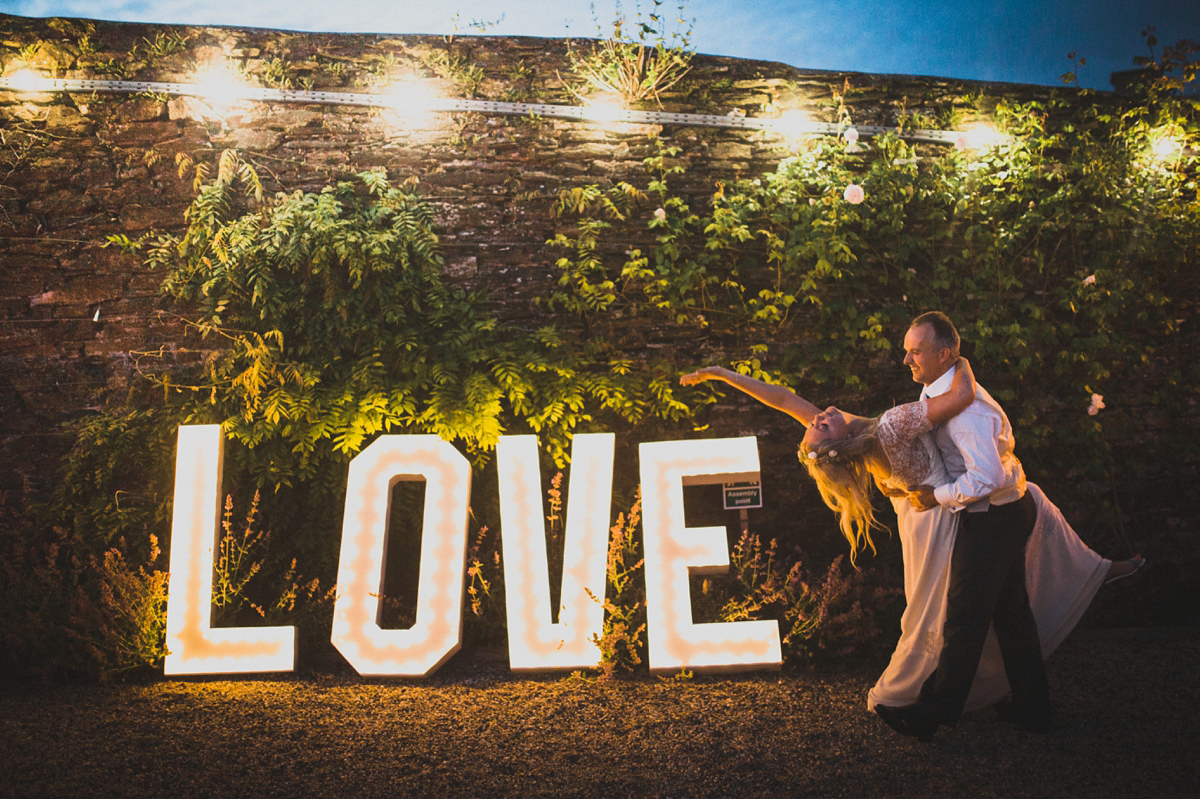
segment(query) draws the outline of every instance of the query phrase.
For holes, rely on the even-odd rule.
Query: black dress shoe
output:
[[[900,707],[880,705],[875,705],[875,712],[891,728],[902,735],[916,738],[921,741],[926,742],[931,741],[940,723],[933,718],[920,706],[914,704]]]

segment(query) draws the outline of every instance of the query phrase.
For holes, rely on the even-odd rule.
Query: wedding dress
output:
[[[896,512],[903,556],[906,608],[901,620],[901,636],[888,666],[868,695],[868,709],[878,704],[901,706],[916,703],[922,684],[937,666],[941,649],[951,560],[959,518],[941,506],[927,511],[915,511],[905,496],[891,499]],[[1105,579],[1110,562],[1084,545],[1059,511],[1032,482],[1027,487],[1037,506],[1037,522],[1026,548],[1026,585],[1041,640],[1043,657],[1048,657],[1078,622]],[[924,401],[892,407],[880,417],[877,434],[893,468],[888,486],[902,490],[919,484],[938,485],[951,482],[930,432]],[[1010,692],[994,631],[990,631],[965,710],[987,707]]]

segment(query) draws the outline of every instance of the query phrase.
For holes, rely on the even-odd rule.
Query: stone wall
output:
[[[349,106],[253,103],[223,117],[198,99],[104,94],[22,94],[0,91],[0,473],[0,490],[12,498],[51,484],[54,462],[66,443],[58,423],[124,397],[150,353],[161,353],[170,365],[196,359],[202,344],[190,339],[179,319],[163,314],[157,279],[134,257],[103,246],[107,236],[179,230],[192,193],[191,180],[178,176],[176,155],[213,163],[218,151],[235,147],[260,173],[268,191],[318,188],[349,173],[381,166],[394,178],[414,177],[436,210],[448,275],[462,284],[489,290],[505,320],[535,320],[532,299],[548,291],[556,255],[543,246],[556,227],[549,208],[558,189],[589,183],[648,183],[642,160],[656,152],[656,139],[679,148],[687,169],[679,189],[700,203],[719,182],[772,169],[787,149],[774,134],[715,128],[629,126],[613,131],[592,123],[464,113],[435,115],[419,130],[397,126],[378,110]],[[566,39],[301,34],[258,30],[173,27],[0,16],[0,66],[6,76],[25,66],[59,77],[191,82],[195,64],[228,57],[263,85],[362,92],[375,90],[393,75],[418,72],[448,95],[573,105]],[[1038,87],[985,85],[926,78],[803,70],[776,63],[698,56],[684,85],[661,98],[665,110],[762,116],[797,107],[824,121],[837,121],[841,95],[857,125],[894,125],[902,113],[922,113],[933,126],[967,122],[998,95],[1030,100],[1055,91]],[[729,421],[729,434],[744,432],[742,423]]]

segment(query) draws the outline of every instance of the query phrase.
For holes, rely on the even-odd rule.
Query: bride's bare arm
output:
[[[960,357],[955,365],[955,373],[949,390],[942,395],[926,399],[926,413],[931,424],[936,425],[947,421],[962,412],[974,402],[977,385],[969,361]]]
[[[764,382],[719,366],[710,366],[682,376],[680,380],[681,385],[689,386],[710,380],[716,380],[724,382],[770,407],[792,416],[807,427],[819,411],[817,407],[785,387],[769,384]]]

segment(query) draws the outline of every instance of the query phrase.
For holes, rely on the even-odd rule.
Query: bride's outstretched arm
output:
[[[719,366],[709,366],[685,375],[680,378],[681,385],[688,386],[711,380],[718,380],[728,384],[768,406],[791,416],[807,427],[819,411],[817,407],[794,392],[782,386],[773,385]]]
[[[955,365],[955,373],[950,387],[944,394],[926,399],[926,413],[931,424],[936,425],[947,421],[962,412],[975,401],[977,385],[969,361],[960,357]]]

